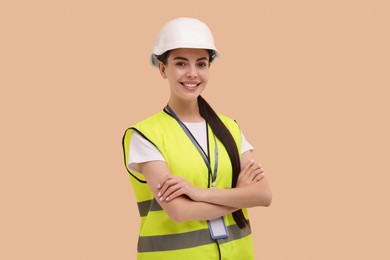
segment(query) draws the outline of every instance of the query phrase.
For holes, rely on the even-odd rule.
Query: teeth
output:
[[[185,84],[183,83],[184,86],[189,87],[195,87],[199,84]]]

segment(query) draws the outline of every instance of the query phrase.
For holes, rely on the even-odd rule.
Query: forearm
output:
[[[227,206],[223,205],[219,205],[207,202],[194,201],[186,197],[181,196],[170,202],[160,202],[163,208],[165,208],[170,218],[178,222],[200,220],[209,220],[217,218],[233,212],[237,210],[237,208]]]
[[[164,178],[171,175],[165,162],[158,161],[149,162],[140,164],[141,169],[153,194],[163,209],[171,219],[178,222],[194,220],[210,220],[233,212],[238,209],[222,205],[216,205],[212,203],[195,201],[186,196],[177,196],[174,200],[170,201],[163,200],[158,194],[160,194],[160,190],[158,190],[162,185]]]
[[[226,189],[217,188],[203,189],[199,201],[236,208],[246,208],[260,206],[269,206],[271,202],[272,198],[271,192],[265,178],[259,182],[250,184],[242,187]]]

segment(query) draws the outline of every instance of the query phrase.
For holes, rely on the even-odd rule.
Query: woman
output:
[[[207,85],[211,63],[219,54],[208,26],[199,20],[191,18],[179,18],[170,21],[162,28],[158,36],[151,59],[152,64],[158,68],[162,77],[168,80],[170,88],[170,96],[167,106],[160,112],[138,123],[126,131],[123,140],[125,163],[130,174],[141,218],[141,223],[138,247],[138,259],[254,259],[251,231],[246,208],[258,206],[269,206],[271,202],[271,191],[264,175],[262,166],[254,161],[253,148],[246,140],[236,122],[228,117],[217,114],[200,95]]]

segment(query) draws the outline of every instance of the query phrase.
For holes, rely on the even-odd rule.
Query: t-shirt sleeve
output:
[[[241,154],[245,153],[245,152],[254,150],[254,148],[247,140],[241,130],[242,143],[241,150]]]
[[[164,157],[156,147],[150,142],[143,137],[137,132],[133,131],[130,141],[129,152],[128,165],[130,170],[140,173],[142,173],[138,163],[153,161],[165,161]],[[248,142],[243,133],[241,131],[242,143],[241,150],[241,154],[254,149],[252,145]]]
[[[142,173],[140,169],[139,164],[140,163],[152,161],[166,161],[160,152],[151,142],[147,140],[134,130],[130,140],[128,164],[130,170],[140,173]]]

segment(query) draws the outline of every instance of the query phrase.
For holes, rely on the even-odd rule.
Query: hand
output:
[[[186,195],[190,198],[195,201],[199,201],[199,194],[200,188],[195,187],[183,178],[178,176],[175,176],[167,175],[163,180],[158,186],[159,191],[157,195],[159,201],[170,201],[181,195]]]
[[[264,177],[264,170],[261,164],[255,163],[255,161],[251,160],[243,167],[240,173],[238,178],[236,187],[240,187],[245,186],[252,183],[257,182],[263,179]]]

